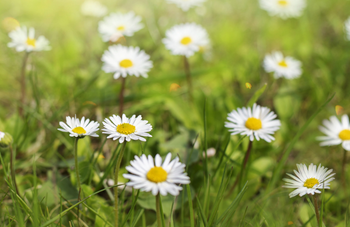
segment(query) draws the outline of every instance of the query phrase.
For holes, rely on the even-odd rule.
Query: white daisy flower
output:
[[[35,32],[34,28],[29,28],[29,30],[24,26],[20,27],[18,27],[14,30],[9,33],[9,37],[12,39],[10,43],[8,43],[8,47],[12,48],[12,47],[16,49],[17,52],[28,51],[26,52],[37,51],[43,51],[50,50],[49,41],[43,36],[39,36],[36,40],[35,37]]]
[[[272,135],[274,132],[278,130],[281,124],[280,120],[276,119],[276,114],[267,107],[262,107],[256,104],[254,104],[252,108],[248,107],[239,108],[229,113],[227,119],[230,121],[225,123],[225,127],[229,128],[232,135],[238,134],[245,135],[249,136],[250,140],[253,141],[254,137],[258,140],[263,139],[268,142],[270,142],[275,139]]]
[[[84,2],[81,6],[81,12],[83,15],[95,17],[101,17],[107,14],[107,7],[102,4],[98,1],[94,0],[86,0],[88,1],[84,1]]]
[[[285,19],[293,17],[297,17],[301,16],[302,12],[306,6],[306,0],[259,0],[261,8],[265,10],[272,16],[277,16],[283,19]]]
[[[331,115],[330,120],[323,120],[323,125],[325,126],[319,126],[319,130],[325,134],[326,134],[326,136],[322,136],[316,138],[321,141],[320,146],[329,146],[342,144],[342,146],[345,150],[350,151],[350,128],[349,119],[348,115],[343,115],[340,122],[336,116],[332,116]]]
[[[186,23],[184,24],[176,25],[166,31],[166,37],[162,41],[165,45],[168,50],[170,50],[173,55],[183,55],[187,57],[191,56],[196,52],[203,48],[210,46],[210,41],[206,30],[200,26],[194,23]]]
[[[152,137],[148,132],[152,131],[152,127],[147,120],[143,120],[141,115],[137,116],[133,115],[129,120],[124,113],[122,117],[114,115],[110,117],[105,119],[103,123],[104,127],[102,130],[104,134],[109,134],[107,138],[113,138],[113,140],[119,139],[119,143],[123,143],[125,139],[128,142],[134,140],[146,141],[145,137]]]
[[[123,177],[130,180],[127,184],[127,186],[131,186],[142,191],[152,191],[153,196],[159,193],[164,196],[168,193],[176,197],[183,188],[177,184],[190,184],[190,179],[185,172],[185,164],[180,163],[178,157],[171,161],[171,153],[168,153],[163,163],[162,164],[162,159],[158,153],[154,159],[149,154],[148,159],[144,153],[141,157],[135,156],[135,160],[130,162],[131,166],[127,166],[126,169],[132,174],[123,174]]]
[[[75,117],[71,117],[67,116],[66,119],[66,123],[62,122],[59,122],[59,125],[63,128],[58,128],[59,131],[66,132],[70,132],[69,136],[82,138],[86,136],[98,137],[99,136],[95,132],[99,130],[99,123],[92,121],[90,123],[90,119],[86,119],[86,121],[84,116],[80,121],[79,119]]]
[[[134,12],[130,12],[125,14],[119,13],[113,13],[106,17],[101,21],[100,21],[98,26],[98,30],[101,35],[104,42],[108,42],[110,41],[114,42],[118,41],[119,38],[123,36],[127,36],[129,37],[135,35],[133,34],[143,28],[143,24],[139,22],[141,22],[142,18],[141,17],[134,14]]]
[[[263,66],[266,72],[270,73],[273,72],[276,79],[282,77],[286,78],[287,79],[292,79],[300,77],[302,73],[301,65],[302,65],[300,61],[296,60],[293,58],[288,56],[286,57],[285,58],[281,52],[272,52],[271,54],[267,54],[264,59]]]
[[[0,141],[5,137],[5,133],[0,131]]]
[[[175,4],[184,11],[188,11],[191,8],[195,6],[199,6],[204,2],[207,0],[167,0],[168,3],[173,3]]]
[[[308,168],[305,164],[297,164],[298,171],[294,170],[295,176],[291,174],[287,173],[287,175],[294,179],[288,179],[286,178],[282,179],[288,183],[282,187],[289,188],[295,188],[295,190],[289,194],[290,199],[291,198],[297,195],[301,197],[305,195],[305,194],[309,194],[313,195],[316,193],[321,193],[321,190],[326,189],[330,189],[330,182],[336,178],[332,177],[336,173],[332,173],[332,169],[328,170],[328,168],[322,167],[321,164],[317,167],[315,164],[310,164]]]
[[[121,76],[125,78],[128,75],[134,75],[137,77],[142,76],[146,78],[149,76],[147,74],[153,66],[153,64],[150,60],[150,56],[148,55],[142,50],[138,47],[126,47],[119,44],[115,45],[109,47],[104,53],[102,57],[103,65],[101,69],[107,73],[114,73],[114,78],[117,79]]]
[[[350,17],[345,21],[344,26],[344,27],[346,34],[347,39],[350,40]]]

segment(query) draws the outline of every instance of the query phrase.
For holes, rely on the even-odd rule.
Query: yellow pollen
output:
[[[286,62],[284,61],[286,60],[283,60],[279,62],[278,65],[282,67],[287,67],[288,66]]]
[[[279,0],[278,3],[280,5],[284,6],[288,5],[288,1],[284,0]]]
[[[29,45],[35,47],[36,41],[37,40],[28,38],[26,42],[28,46]]]
[[[258,130],[262,128],[262,124],[261,120],[253,117],[250,118],[249,117],[245,124],[245,126],[249,129],[254,130]]]
[[[154,167],[150,169],[147,174],[147,178],[150,182],[151,181],[155,183],[158,183],[166,181],[167,177],[167,172],[161,167]]]
[[[132,61],[128,59],[123,59],[125,60],[122,60],[119,64],[121,67],[126,68],[132,67],[133,65]]]
[[[125,27],[124,26],[121,26],[117,27],[117,30],[120,31],[124,31],[125,29]]]
[[[136,128],[135,127],[135,126],[128,123],[123,123],[118,125],[116,130],[118,133],[128,135],[134,133]]]
[[[319,181],[315,178],[310,178],[306,180],[303,186],[308,188],[312,188],[315,186],[313,185],[319,184]]]
[[[81,134],[85,134],[86,132],[87,131],[83,128],[81,127],[77,127],[72,130],[74,133]]]
[[[183,38],[182,38],[180,42],[182,43],[180,44],[186,45],[190,44],[192,41],[190,37],[185,37]]]
[[[343,140],[350,140],[350,130],[349,129],[346,129],[342,130],[339,134],[339,138]]]

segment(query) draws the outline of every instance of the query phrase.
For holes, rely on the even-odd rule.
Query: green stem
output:
[[[80,201],[81,185],[80,181],[79,172],[78,154],[78,143],[79,137],[75,137],[74,148],[75,164],[76,178],[78,190],[78,204]],[[80,219],[79,206],[77,207],[78,209],[77,213],[78,217],[78,227],[80,226]]]
[[[189,96],[191,103],[193,102],[193,89],[191,75],[189,62],[187,57],[185,55],[184,58],[184,65],[186,77],[188,86],[188,90]]]
[[[160,193],[158,193],[156,197],[156,209],[157,221],[158,227],[162,227],[161,211],[160,208]]]
[[[19,109],[19,113],[22,118],[24,114],[23,112],[23,108],[25,104],[26,90],[26,79],[25,75],[26,67],[28,59],[29,53],[31,52],[26,52],[23,59],[21,71],[20,83],[21,89],[21,98],[20,96],[21,105]]]
[[[318,204],[318,199],[316,193],[313,197],[314,205],[315,212],[317,220],[318,226],[320,227],[321,222],[322,224],[322,220],[320,220],[320,218]]]
[[[9,146],[10,152],[10,161],[11,175],[13,183],[15,187],[16,192],[19,196],[19,193],[16,181],[15,175],[15,171],[13,161],[14,163],[14,158],[12,146],[11,145]]]
[[[122,159],[122,158],[124,154],[125,147],[127,142],[125,140],[122,147],[122,148],[118,156],[118,157],[115,170],[114,185],[118,184],[118,178],[119,170]],[[118,201],[118,188],[116,185],[114,188],[114,194],[115,212],[115,227],[118,227],[119,216]]]
[[[346,167],[347,152],[344,148],[343,150],[343,155],[342,170],[342,185],[344,188],[345,190],[346,188],[346,171],[345,173]]]

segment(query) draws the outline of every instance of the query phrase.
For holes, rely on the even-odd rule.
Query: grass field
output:
[[[179,196],[161,196],[164,226],[248,226],[318,226],[310,196],[288,198],[291,189],[282,188],[287,173],[292,173],[298,163],[322,165],[337,173],[329,188],[320,194],[322,227],[349,227],[350,178],[349,167],[342,176],[343,150],[342,146],[321,147],[315,138],[322,135],[318,128],[322,121],[336,114],[335,105],[343,106],[342,114],[350,114],[350,44],[344,32],[344,22],[349,16],[350,1],[309,1],[301,17],[284,20],[270,15],[260,8],[257,0],[208,0],[201,6],[185,12],[164,0],[134,0],[124,1],[100,0],[108,8],[108,12],[134,12],[141,17],[145,28],[118,42],[127,46],[138,46],[150,55],[153,65],[148,78],[129,76],[125,79],[124,112],[127,116],[140,115],[152,125],[151,137],[146,142],[134,141],[127,142],[119,174],[119,226],[157,226],[156,201],[152,194],[123,186],[127,181],[122,175],[135,155],[148,154],[165,156],[170,152],[186,164],[186,171],[191,180],[190,185],[184,185]],[[3,22],[0,33],[0,130],[13,136],[14,172],[10,168],[10,148],[1,148],[0,185],[0,226],[115,226],[113,185],[104,180],[114,178],[115,152],[123,148],[98,130],[98,138],[86,137],[78,142],[78,156],[81,187],[81,204],[77,204],[79,194],[75,169],[74,138],[58,130],[60,121],[65,121],[67,116],[85,117],[100,123],[100,129],[104,119],[119,112],[121,79],[114,80],[112,74],[103,72],[101,57],[110,44],[102,41],[97,29],[99,19],[82,15],[80,11],[82,0],[22,1],[0,1],[0,21],[11,16],[27,27],[35,27],[37,35],[43,35],[50,41],[51,51],[30,53],[25,70],[26,94],[25,103],[21,103],[21,66],[25,53],[6,46],[11,41]],[[275,141],[269,143],[263,140],[254,141],[248,163],[240,178],[241,166],[250,140],[240,135],[231,135],[225,125],[227,114],[233,110],[255,103],[273,109],[282,125],[274,135]],[[189,58],[193,88],[193,101],[189,96],[182,56],[172,56],[162,43],[166,30],[177,24],[193,21],[207,30],[212,46],[210,52],[198,53]],[[274,78],[272,73],[265,73],[262,63],[266,54],[277,50],[302,62],[302,75],[296,79]],[[210,158],[202,154],[209,148],[215,148],[216,154]],[[16,192],[11,172],[15,175],[18,188]],[[238,185],[233,188],[234,183],[239,176]],[[245,84],[250,83],[253,87],[249,90]],[[24,115],[18,114],[21,107]]]

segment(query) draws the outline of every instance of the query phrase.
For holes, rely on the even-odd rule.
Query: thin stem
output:
[[[75,164],[76,178],[78,190],[78,204],[80,201],[81,185],[80,181],[79,172],[78,154],[78,143],[79,137],[75,137],[74,148]],[[80,226],[80,219],[79,206],[77,207],[78,209],[77,213],[78,219],[78,227]]]
[[[346,166],[347,152],[344,148],[343,150],[343,155],[342,170],[342,184],[345,190],[346,186]]]
[[[116,164],[115,171],[114,184],[118,184],[118,177],[120,165],[121,163],[125,148],[127,142],[125,140],[124,142],[122,148],[118,156],[117,162]],[[114,194],[115,212],[115,227],[118,227],[119,216],[118,201],[118,188],[116,185],[114,188]]]
[[[190,101],[193,102],[193,89],[191,75],[190,67],[188,59],[185,55],[184,57],[184,66],[187,82],[188,86],[188,90]]]
[[[16,181],[15,174],[14,163],[13,165],[14,161],[14,157],[13,152],[12,145],[9,146],[10,152],[10,161],[11,175],[13,183],[15,187],[16,192],[19,196],[19,192]]]
[[[19,108],[19,113],[22,118],[23,116],[23,106],[25,105],[26,89],[26,79],[25,75],[27,62],[28,60],[29,52],[25,52],[25,54],[23,58],[21,72],[20,82],[21,90],[21,98],[20,96],[21,106]]]
[[[120,78],[122,79],[122,83],[121,88],[119,95],[119,115],[122,116],[124,107],[124,96],[125,84],[126,78],[124,77]]]
[[[158,193],[156,197],[156,209],[157,221],[158,227],[162,227],[161,211],[160,208],[160,193]]]
[[[318,198],[316,194],[313,196],[313,197],[315,212],[317,220],[318,226],[320,227],[320,224],[322,223],[322,219],[321,221],[320,219],[318,204]]]

